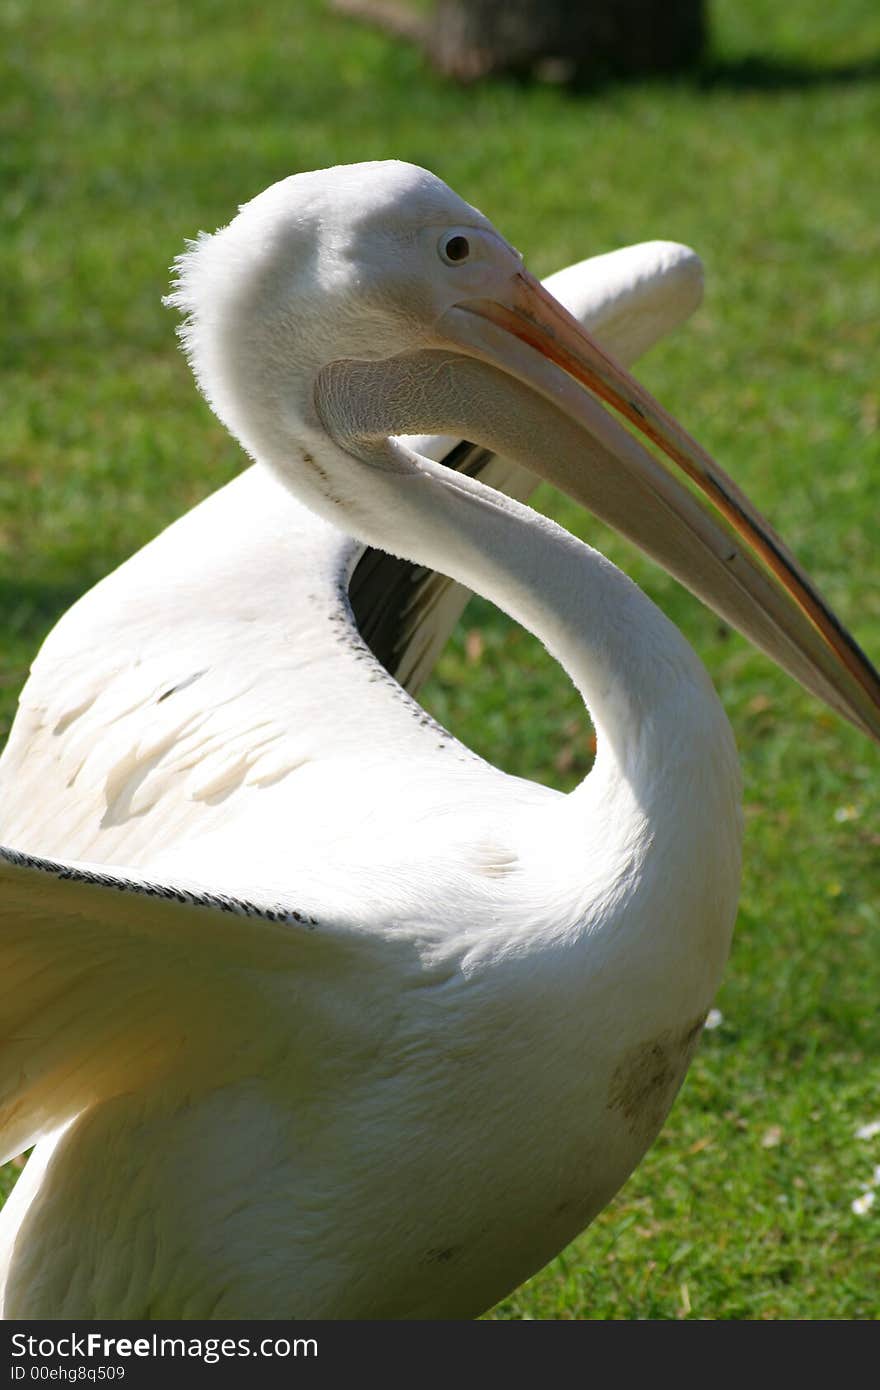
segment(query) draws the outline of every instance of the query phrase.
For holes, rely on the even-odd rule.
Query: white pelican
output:
[[[285,526],[299,505],[263,482],[227,488],[111,577],[118,651],[96,694],[88,644],[73,652],[62,633],[48,645],[65,694],[40,707],[40,662],[5,763],[5,779],[27,779],[26,749],[52,733],[74,796],[64,805],[66,852],[48,860],[35,823],[2,854],[2,1102],[7,1155],[44,1134],[2,1217],[6,1317],[472,1317],[491,1305],[579,1232],[619,1187],[655,1136],[679,1086],[722,971],[736,909],[740,854],[739,776],[730,728],[701,664],[675,628],[605,559],[520,503],[428,459],[399,437],[427,430],[463,436],[556,482],[643,545],[817,694],[874,738],[880,737],[880,680],[776,537],[730,480],[525,271],[521,259],[483,216],[425,171],[392,162],[294,176],[267,190],[181,258],[174,302],[187,314],[186,345],[202,391],[242,445],[327,524],[482,592],[538,635],[567,669],[592,713],[599,742],[593,773],[567,798],[496,771],[429,720],[357,637],[339,573],[310,565],[333,546],[285,552]],[[606,397],[640,425],[722,510],[723,520],[603,410],[590,392]],[[214,520],[229,543],[206,590],[191,539]],[[264,536],[236,535],[227,508],[255,494]],[[104,805],[100,858],[87,862],[96,801]],[[137,746],[127,743],[131,710],[153,708]],[[85,604],[81,639],[104,601],[101,585]],[[159,617],[153,587],[158,566],[168,573]],[[159,807],[155,836],[130,829]],[[286,720],[284,698],[309,721]],[[269,677],[253,642],[272,653]],[[168,636],[159,662],[156,625]]]

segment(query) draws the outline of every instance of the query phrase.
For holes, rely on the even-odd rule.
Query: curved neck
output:
[[[289,364],[274,374],[245,351],[234,364],[236,410],[231,426],[253,456],[266,465],[311,509],[364,543],[447,575],[491,601],[539,638],[575,683],[592,716],[597,732],[597,763],[583,786],[585,796],[607,794],[609,781],[644,808],[669,796],[700,763],[718,770],[722,796],[738,778],[730,727],[701,663],[677,630],[629,580],[599,554],[534,511],[471,479],[415,454],[395,436],[426,430],[464,434],[530,468],[567,417],[502,374],[450,353],[432,352],[366,362],[343,358],[317,370],[305,367],[291,377]],[[562,446],[576,453],[585,441],[563,435]]]
[[[296,492],[308,505],[365,543],[448,575],[497,605],[542,641],[579,689],[598,732],[596,774],[624,779],[641,802],[656,783],[660,769],[677,760],[678,732],[685,726],[691,748],[699,746],[704,726],[707,739],[730,740],[729,727],[703,667],[682,636],[633,583],[602,556],[542,516],[471,479],[418,456],[393,439],[357,441],[357,454],[335,443],[320,429],[298,428],[297,456],[291,457],[291,444],[260,455],[289,486],[296,466]]]

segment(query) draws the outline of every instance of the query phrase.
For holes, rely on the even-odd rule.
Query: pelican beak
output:
[[[521,269],[513,276],[508,290],[497,298],[463,302],[445,319],[444,328],[457,348],[506,372],[550,400],[569,421],[590,434],[592,447],[578,466],[564,445],[556,456],[530,457],[529,466],[631,539],[817,696],[880,743],[880,676],[772,528],[737,486],[672,417],[531,275]],[[596,396],[619,412],[666,456],[657,459],[595,401]]]

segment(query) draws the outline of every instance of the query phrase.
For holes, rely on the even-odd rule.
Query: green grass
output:
[[[0,739],[8,728],[28,662],[44,633],[78,593],[241,466],[240,454],[197,398],[160,298],[182,238],[228,219],[236,205],[288,171],[389,155],[425,163],[489,214],[541,273],[588,253],[655,236],[689,241],[706,259],[708,300],[692,326],[645,361],[640,375],[767,511],[867,649],[880,654],[878,349],[880,214],[875,161],[880,114],[880,13],[872,0],[778,6],[767,0],[719,0],[713,7],[713,55],[701,80],[612,87],[586,94],[502,83],[462,92],[429,75],[414,51],[326,14],[317,0],[271,0],[256,9],[221,0],[125,7],[114,0],[7,0],[1,8],[0,253],[3,383],[0,404]],[[880,1115],[877,1008],[880,991],[880,764],[875,749],[833,718],[621,542],[547,493],[543,503],[625,566],[686,632],[709,666],[738,734],[747,791],[746,871],[735,948],[718,1002],[724,1022],[706,1038],[662,1137],[608,1211],[562,1256],[495,1312],[503,1318],[876,1317],[878,1208],[861,1218],[850,1207],[880,1157],[880,1140],[857,1141],[857,1126]],[[540,651],[483,602],[473,604],[462,635],[444,658],[426,699],[459,733],[504,767],[568,788],[589,764],[588,727],[565,680]]]

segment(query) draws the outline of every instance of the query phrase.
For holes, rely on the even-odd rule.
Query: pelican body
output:
[[[605,558],[485,480],[526,496],[535,474],[549,478],[638,542],[841,714],[878,738],[879,679],[778,538],[731,481],[526,269],[489,221],[426,171],[391,162],[297,175],[267,190],[180,258],[172,302],[185,314],[184,345],[207,400],[259,466],[171,528],[73,609],[39,658],[3,763],[2,1022],[6,1045],[0,1090],[7,1155],[40,1140],[0,1223],[7,1318],[460,1318],[477,1316],[549,1259],[608,1202],[656,1136],[684,1075],[723,970],[736,912],[740,869],[740,781],[731,729],[700,661],[670,622]],[[462,592],[435,587],[435,573],[487,596],[540,637],[580,689],[598,732],[595,768],[568,797],[499,772],[428,718],[412,698]],[[419,568],[382,661],[357,628],[349,597],[365,546]],[[483,451],[474,477],[431,459],[463,436]],[[603,408],[602,399],[634,422],[668,457],[662,462]],[[652,337],[644,322],[621,346]],[[51,817],[45,787],[64,812]]]

